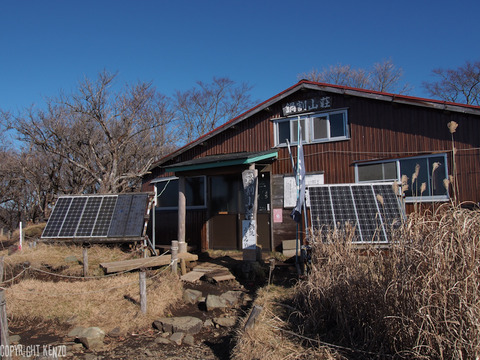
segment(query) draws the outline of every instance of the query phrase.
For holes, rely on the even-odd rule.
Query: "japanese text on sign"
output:
[[[320,98],[314,98],[306,100],[301,100],[293,102],[287,103],[283,106],[283,112],[285,116],[288,115],[299,113],[324,109],[331,107],[331,97],[322,97]]]

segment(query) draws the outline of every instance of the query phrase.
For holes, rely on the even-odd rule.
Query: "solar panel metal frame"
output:
[[[63,240],[68,239],[83,240],[87,239],[109,241],[116,241],[110,239],[139,239],[143,236],[144,228],[145,214],[140,215],[141,211],[146,212],[149,205],[149,197],[147,193],[131,193],[133,194],[81,195],[76,195],[60,196],[52,211],[52,213],[42,234],[41,239],[56,239]],[[125,221],[122,222],[122,227],[120,232],[112,232],[113,236],[110,236],[111,229],[114,219],[118,225],[118,220],[115,220],[117,204],[119,196],[126,199],[129,205],[122,209],[126,212]],[[101,199],[100,203],[89,206],[91,199],[97,199]],[[135,204],[135,209],[132,209],[132,204]]]
[[[356,236],[357,240],[353,243],[363,244],[368,243],[388,243],[391,228],[399,216],[401,223],[405,218],[405,212],[392,188],[393,183],[362,183],[360,184],[337,184],[315,185],[309,186],[310,216],[312,229],[323,234],[330,222],[330,229],[332,223],[329,219],[325,222],[321,222],[317,214],[321,207],[321,213],[327,214],[330,219],[333,219],[333,228],[336,229],[342,228],[342,223],[338,220],[338,215],[347,215],[349,210],[338,208],[339,205],[346,204],[347,200],[351,200],[350,216],[353,211],[355,214],[355,220],[351,225],[355,226]],[[363,202],[358,202],[358,200],[362,200],[360,196],[354,196],[359,193],[354,188],[359,189],[364,188],[370,191],[370,197],[371,201],[367,208]],[[343,194],[345,198],[343,202],[337,199],[337,189],[341,187],[348,187],[350,191]],[[370,218],[373,208],[375,211],[375,220],[379,220],[379,224],[375,228],[372,235]],[[314,199],[317,195],[315,189],[325,189],[328,191],[323,190],[321,205],[314,204],[319,202]],[[384,209],[383,214],[380,208],[380,200],[384,202],[381,205]],[[331,213],[328,213],[328,203],[331,208]],[[336,189],[333,192],[335,196],[332,196],[332,189]],[[396,216],[391,216],[393,212]],[[389,219],[384,219],[384,217],[389,217]],[[386,202],[388,207],[384,206]],[[346,220],[344,216],[342,220]]]

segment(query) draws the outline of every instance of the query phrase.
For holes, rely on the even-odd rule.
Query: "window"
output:
[[[373,181],[379,181],[383,180],[388,181],[392,181],[397,180],[397,167],[396,162],[392,162],[376,163],[370,164],[366,164],[358,165],[358,182]]]
[[[407,158],[402,158],[394,160],[357,164],[355,169],[356,181],[361,182],[396,181],[401,182],[402,176],[406,176],[408,188],[404,192],[407,202],[428,201],[437,201],[448,200],[448,190],[443,181],[448,178],[447,159],[446,154],[438,154],[426,156]]]
[[[155,183],[157,190],[157,208],[166,209],[176,209],[178,206],[178,178],[174,177],[162,179]],[[203,208],[207,206],[205,201],[206,197],[205,176],[199,176],[197,177],[189,177],[185,178],[185,190],[186,204],[187,208]]]
[[[291,143],[298,143],[298,121],[300,120],[302,135],[302,139],[304,143],[309,143],[341,140],[349,138],[348,129],[347,110],[342,110],[326,113],[319,113],[300,116],[284,119],[274,121],[275,135],[275,145],[285,145],[287,140]]]

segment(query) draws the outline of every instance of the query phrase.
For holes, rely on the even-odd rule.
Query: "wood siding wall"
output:
[[[171,245],[171,240],[178,240],[178,212],[175,210],[156,210],[156,245]],[[205,224],[207,219],[206,210],[187,210],[186,219],[186,241],[189,246],[196,246],[199,250],[207,244],[202,244],[202,239],[206,239],[205,232]],[[151,229],[149,225],[148,232],[151,239]]]
[[[252,152],[269,150],[274,147],[273,119],[282,117],[282,103],[322,96],[331,96],[332,109],[347,109],[350,139],[342,141],[324,143],[308,144],[304,146],[306,173],[324,171],[325,183],[355,183],[355,162],[362,161],[404,157],[441,152],[448,154],[448,172],[452,175],[452,138],[447,127],[449,121],[456,121],[459,125],[454,135],[460,200],[478,203],[480,198],[480,116],[438,110],[420,106],[406,105],[352,96],[309,91],[300,91],[254,115],[181,154],[166,165],[211,155],[245,151]],[[280,147],[277,160],[272,164],[272,209],[283,208],[283,174],[293,174],[287,147]],[[295,224],[289,217],[290,209],[283,209],[283,224],[273,224],[274,247],[276,247],[285,239],[292,239],[295,235]],[[154,171],[150,178],[145,179],[144,190],[151,190],[147,182],[160,174]],[[197,217],[195,221],[206,221],[206,217]],[[199,230],[202,226],[198,224],[193,227]],[[292,151],[296,154],[296,146]]]

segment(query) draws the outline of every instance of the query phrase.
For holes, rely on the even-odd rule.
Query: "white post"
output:
[[[177,275],[178,265],[178,260],[179,246],[179,242],[176,240],[172,240],[171,245],[171,259],[173,263],[172,264],[172,273],[176,275]]]
[[[179,246],[178,252],[183,253],[187,252],[187,246],[185,241],[186,237],[185,235],[186,231],[186,208],[185,185],[185,177],[180,175],[178,185],[178,192],[179,190],[178,197],[179,195],[178,202],[178,248]]]
[[[158,195],[157,191],[157,187],[155,183],[154,186],[154,199],[153,204],[152,223],[152,240],[154,252],[156,251],[156,215],[157,199]]]
[[[22,250],[22,241],[23,235],[22,222],[20,222],[19,227],[19,250]]]

